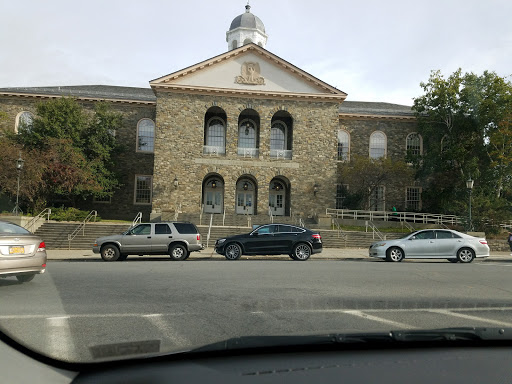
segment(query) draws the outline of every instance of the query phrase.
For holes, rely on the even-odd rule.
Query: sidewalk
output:
[[[368,248],[324,248],[322,253],[312,255],[310,260],[359,260],[363,259],[372,260],[379,260],[368,256]],[[47,250],[48,260],[101,260],[101,255],[92,253],[92,250],[72,250],[59,249],[55,250]],[[225,260],[225,257],[216,253],[212,248],[207,248],[199,252],[192,252],[190,256],[189,260],[204,260],[208,259],[221,260]],[[510,260],[512,263],[512,257],[509,252],[491,252],[491,256],[482,260],[489,261],[503,261]],[[281,255],[276,256],[242,256],[242,259],[263,260],[261,259],[284,260],[290,260],[289,256]],[[153,259],[157,258],[168,259],[169,257],[165,255],[157,256],[149,256],[147,255],[143,257]],[[127,259],[143,259],[136,255],[132,255]],[[430,261],[435,259],[426,259]]]

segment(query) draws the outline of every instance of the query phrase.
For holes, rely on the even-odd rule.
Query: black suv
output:
[[[237,235],[217,240],[215,244],[215,251],[220,254],[224,255],[228,260],[235,260],[239,259],[241,255],[269,255],[288,254],[293,260],[303,261],[308,259],[311,254],[322,252],[322,244],[321,235],[308,229],[292,225],[282,224],[267,224],[258,227],[248,234]]]
[[[124,261],[129,254],[143,255],[156,255],[169,254],[172,260],[184,260],[188,258],[191,252],[203,249],[201,242],[201,236],[197,228],[194,224],[187,222],[163,222],[159,223],[141,223],[134,226],[121,234],[103,237],[96,239],[93,249],[93,253],[100,253],[103,260],[108,261]]]

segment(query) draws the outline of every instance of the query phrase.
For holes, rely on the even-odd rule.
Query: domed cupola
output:
[[[248,3],[245,7],[246,11],[242,14],[233,19],[229,30],[226,34],[226,40],[228,43],[228,50],[235,49],[249,43],[254,43],[262,47],[265,47],[268,37],[265,33],[265,28],[263,22],[256,16],[250,12],[250,6]]]

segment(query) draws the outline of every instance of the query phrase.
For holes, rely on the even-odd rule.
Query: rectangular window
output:
[[[348,185],[346,184],[336,184],[336,195],[335,208],[338,209],[342,209],[346,208],[344,204],[344,201],[347,195],[348,191]]]
[[[137,174],[135,184],[135,204],[151,204],[152,200],[152,176],[138,175]]]
[[[421,189],[418,187],[408,187],[406,191],[406,209],[408,210],[415,211],[419,211],[420,209],[420,203]]]

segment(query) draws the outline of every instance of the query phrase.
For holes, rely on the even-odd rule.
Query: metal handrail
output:
[[[414,232],[415,230],[415,228],[411,226],[408,222],[404,221],[402,222],[401,222],[403,226],[405,226],[409,231]],[[444,225],[443,223],[442,225]]]
[[[225,226],[225,221],[226,211],[224,206],[223,211],[222,227],[223,226]]]
[[[211,214],[209,228],[208,227],[207,240],[206,247],[208,247],[211,231],[213,220],[213,214]]]
[[[142,222],[142,212],[138,212],[138,213],[135,218],[132,222],[132,226],[136,226],[135,225]]]
[[[50,219],[51,212],[51,208],[45,208],[44,210],[40,212],[37,216],[33,217],[24,227],[29,231],[32,232],[32,228],[43,216],[47,215],[47,221],[51,220]]]
[[[386,235],[383,235],[374,224],[370,221],[366,221],[366,232],[368,232],[368,227],[372,228],[373,235],[373,239],[375,239],[375,233],[380,239],[381,240],[386,240]]]
[[[270,206],[269,209],[270,210],[268,210],[271,223],[275,222],[273,220],[273,214]]]
[[[85,226],[87,222],[89,222],[94,216],[94,221],[96,221],[97,213],[97,211],[93,210],[87,216],[79,226],[70,234],[68,234],[68,249],[70,249],[71,245],[71,241],[77,236],[80,231],[81,229],[82,231],[82,236],[85,236]]]
[[[179,213],[181,213],[181,203],[175,207],[175,210],[174,221],[177,221],[179,216]]]

